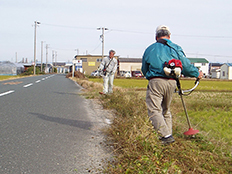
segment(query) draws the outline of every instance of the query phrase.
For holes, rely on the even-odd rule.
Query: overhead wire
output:
[[[91,53],[93,52],[100,47],[101,43],[101,42],[91,51],[89,52]]]
[[[172,36],[177,37],[183,37],[202,38],[206,38],[223,39],[231,39],[232,37],[232,36],[216,36],[210,35],[212,36],[202,35],[190,35],[176,34],[172,34]],[[108,34],[113,31],[116,32],[122,32],[134,34],[154,34],[154,32],[145,32],[128,30],[120,29],[110,29],[105,32],[105,34]],[[96,30],[96,28],[86,27],[75,26],[59,25],[55,24],[41,23],[42,25],[58,27],[68,28],[81,29]],[[232,56],[215,55],[204,54],[196,54],[198,55],[206,56],[229,57],[231,58]],[[100,43],[90,52],[94,52],[99,47],[101,43]],[[197,53],[187,53],[190,54],[195,54]]]
[[[207,38],[216,38],[220,39],[218,38],[231,39],[232,37],[232,36],[209,36],[203,35],[205,36],[201,35],[184,35],[176,34],[172,34],[172,36],[185,37],[194,37]]]
[[[212,38],[226,38],[224,39],[232,38],[232,36],[216,36],[210,35],[212,36],[202,35],[190,35],[176,34],[172,34],[172,36],[189,37],[195,37]],[[96,30],[96,28],[86,27],[75,26],[59,25],[55,24],[41,23],[41,25],[53,26],[58,27],[70,28],[83,29]],[[116,29],[112,29],[108,30],[105,34],[107,34],[113,31],[120,32],[130,33],[143,34],[154,34],[154,32],[148,32],[134,31],[130,30]]]
[[[232,58],[232,56],[221,55],[217,55],[205,54],[191,53],[187,53],[185,54],[191,55],[195,55],[206,56],[219,57],[225,57]]]
[[[57,27],[70,28],[83,29],[95,30],[95,28],[85,27],[69,26],[65,25],[49,24],[45,23],[41,23],[41,25],[44,25]]]

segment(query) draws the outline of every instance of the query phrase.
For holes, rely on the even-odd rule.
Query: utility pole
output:
[[[36,73],[36,32],[37,24],[40,24],[40,22],[34,21],[35,25],[33,26],[35,27],[34,30],[34,76]]]
[[[17,51],[15,54],[16,61],[15,61],[17,64]]]
[[[46,66],[45,70],[47,70],[48,57],[48,44],[46,44]]]
[[[54,73],[54,50],[52,50],[52,73]]]
[[[79,55],[79,49],[75,49],[76,52],[77,50],[77,55]]]
[[[43,70],[43,41],[41,41],[41,73]]]
[[[55,51],[55,68],[57,65],[57,51]]]
[[[107,30],[108,30],[108,28],[102,27],[101,28],[97,28],[97,30],[102,30],[102,35],[100,35],[100,37],[102,40],[102,60],[104,57],[104,31]]]

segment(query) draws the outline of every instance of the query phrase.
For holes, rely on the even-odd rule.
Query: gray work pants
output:
[[[151,120],[155,130],[163,137],[172,134],[172,118],[170,110],[170,106],[172,98],[172,96],[176,87],[176,81],[171,79],[155,78],[150,80],[148,85],[146,97],[146,102],[148,110],[148,115],[150,119]]]
[[[103,76],[103,92],[104,94],[113,93],[113,88],[114,74],[108,73],[106,73],[106,76]]]

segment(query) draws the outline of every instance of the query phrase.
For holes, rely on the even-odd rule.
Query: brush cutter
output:
[[[179,78],[181,74],[182,66],[181,60],[173,59],[168,62],[165,62],[164,67],[164,71],[167,76],[170,76],[176,80],[178,91],[178,93],[180,96],[183,106],[187,120],[188,126],[189,126],[189,130],[185,132],[184,131],[184,135],[194,135],[198,133],[200,131],[198,130],[194,130],[191,126],[191,125],[187,111],[183,98],[184,95],[190,95],[193,91],[199,84],[199,78],[197,78],[195,82],[195,86],[193,88],[186,90],[182,90],[181,87]]]
[[[199,81],[198,77],[197,80],[195,82],[195,86],[193,88],[186,90],[181,90],[181,86],[180,83],[179,78],[174,79],[176,80],[178,89],[178,93],[180,96],[183,106],[187,120],[189,126],[189,130],[185,132],[184,131],[184,135],[194,135],[198,133],[200,131],[198,130],[194,130],[191,126],[191,125],[187,111],[183,98],[183,95],[188,95],[199,85]]]

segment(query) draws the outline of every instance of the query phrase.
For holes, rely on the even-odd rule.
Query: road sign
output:
[[[80,65],[82,66],[82,60],[73,60],[73,64]]]

